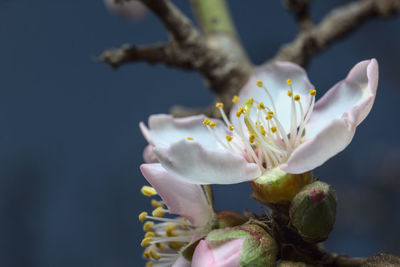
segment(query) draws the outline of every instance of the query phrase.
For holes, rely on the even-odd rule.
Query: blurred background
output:
[[[159,21],[151,13],[141,20],[127,22],[109,13],[101,1],[0,0],[0,266],[28,266],[35,267],[60,266],[142,266],[140,241],[143,234],[137,215],[144,210],[151,210],[150,201],[140,194],[140,188],[145,182],[138,169],[142,161],[142,151],[146,143],[139,130],[138,123],[154,113],[166,113],[172,105],[178,104],[193,107],[207,106],[214,98],[198,74],[142,63],[127,65],[115,71],[104,64],[92,62],[92,57],[111,47],[119,47],[122,43],[148,44],[167,40],[167,35]],[[336,43],[330,48],[312,60],[308,70],[309,77],[321,95],[339,80],[343,79],[352,66],[361,60],[376,57],[380,65],[380,80],[377,99],[370,115],[358,128],[355,138],[348,148],[314,172],[320,179],[333,185],[339,197],[337,224],[325,245],[329,250],[354,256],[367,256],[383,251],[400,256],[400,105],[400,17],[389,20],[371,20],[349,37]],[[286,12],[279,1],[230,1],[230,7],[243,43],[254,63],[259,64],[273,56],[281,44],[292,39],[296,33],[296,26],[291,15]],[[248,210],[263,213],[263,208],[255,201],[249,198],[251,192],[249,184],[215,187],[217,209]],[[317,21],[333,7],[350,1],[315,1],[312,10]],[[191,17],[188,1],[175,1]]]

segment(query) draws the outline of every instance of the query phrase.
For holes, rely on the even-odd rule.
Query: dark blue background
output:
[[[92,56],[99,55],[103,49],[119,46],[124,43],[145,44],[167,40],[167,34],[154,16],[150,15],[140,22],[128,23],[109,14],[101,1],[54,1],[2,0],[0,7],[0,266],[142,266],[140,242],[143,235],[137,214],[144,210],[150,210],[150,204],[138,191],[145,182],[139,171],[142,151],[146,143],[138,128],[138,123],[153,113],[167,112],[172,105],[179,104],[194,107],[204,106],[212,102],[212,95],[204,85],[198,74],[158,66],[152,67],[144,63],[126,66],[115,72],[104,64],[91,62]],[[359,127],[354,140],[348,148],[314,172],[322,179],[335,186],[340,200],[336,227],[325,246],[330,250],[355,256],[368,256],[380,250],[400,255],[400,176],[400,143],[399,139],[400,91],[400,18],[392,20],[375,20],[367,23],[350,37],[340,41],[312,61],[309,68],[309,77],[321,94],[346,75],[349,69],[360,60],[376,57],[380,64],[380,84],[374,108],[364,123]],[[245,47],[254,63],[259,64],[274,55],[282,43],[291,40],[297,31],[292,17],[282,7],[279,1],[250,1],[230,0],[233,15]],[[241,211],[246,208],[259,213],[263,208],[249,196],[251,192],[248,184],[216,187],[217,208]],[[349,2],[343,1],[317,1],[312,8],[318,20],[333,6]],[[190,15],[188,1],[175,1]]]

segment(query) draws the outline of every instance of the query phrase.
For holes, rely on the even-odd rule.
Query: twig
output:
[[[311,0],[284,0],[283,2],[287,9],[294,13],[296,19],[299,27],[300,32],[301,31],[307,31],[313,28],[314,24],[310,13],[309,12],[309,6],[311,2]]]
[[[303,66],[306,66],[312,56],[326,48],[329,44],[351,32],[360,26],[364,22],[367,20],[377,16],[386,17],[394,14],[398,12],[400,8],[400,2],[397,0],[360,0],[335,9],[323,19],[321,23],[311,30],[299,34],[295,40],[283,46],[272,61],[280,60],[285,61],[291,61]]]

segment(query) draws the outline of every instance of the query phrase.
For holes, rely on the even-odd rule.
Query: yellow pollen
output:
[[[150,243],[152,240],[152,238],[150,237],[146,238],[144,238],[141,242],[141,246],[145,248],[149,247],[151,245]]]
[[[177,234],[172,231],[174,231],[178,229],[178,226],[176,225],[168,225],[165,229],[166,235],[170,237],[177,236]]]
[[[139,217],[140,222],[142,222],[147,219],[148,213],[146,212],[141,212],[138,217]]]
[[[235,130],[234,129],[234,127],[231,123],[229,126],[228,124],[228,129],[231,131]]]
[[[226,140],[229,142],[232,141],[233,137],[231,136],[226,136]]]
[[[256,107],[261,110],[261,109],[265,109],[265,106],[263,102],[260,102],[258,106]]]
[[[154,199],[152,199],[151,202],[151,204],[154,208],[163,207],[163,204],[160,202]]]
[[[239,117],[243,114],[244,110],[244,108],[243,107],[239,107],[238,112],[237,110],[236,116]]]
[[[154,222],[150,221],[146,221],[148,222],[144,223],[143,227],[143,231],[148,232],[149,232],[153,231],[154,227]]]
[[[310,89],[310,94],[311,96],[315,96],[316,94],[316,90],[314,89]]]
[[[287,85],[291,85],[292,84],[292,80],[291,79],[287,79],[286,83]]]
[[[300,95],[296,94],[294,97],[295,102],[296,101],[299,101],[300,99]]]
[[[219,102],[217,104],[216,102],[216,107],[220,109],[223,108],[224,104],[223,106],[223,103]]]
[[[216,123],[212,121],[210,121],[209,126],[212,128],[216,127]]]
[[[141,188],[141,192],[144,196],[148,196],[148,197],[152,196],[157,195],[157,193],[155,189],[153,187],[149,186],[144,186]]]
[[[166,211],[161,207],[158,207],[152,211],[152,215],[155,217],[163,217],[165,215]]]
[[[274,127],[271,127],[271,130],[274,134],[277,130],[277,127],[276,126],[272,126]]]
[[[150,252],[147,250],[143,252],[143,257],[145,257],[147,259],[151,258],[150,257]]]
[[[274,114],[274,112],[270,111],[269,111],[266,113],[270,116],[273,116]]]
[[[156,243],[156,246],[160,251],[164,250],[164,245],[163,247],[162,243]]]
[[[261,134],[265,136],[266,134],[266,132],[263,126],[261,124],[260,127]]]
[[[232,102],[235,104],[239,102],[239,97],[236,95],[232,98]]]
[[[273,118],[271,117],[273,116],[269,115],[264,118],[267,120],[271,120]]]
[[[288,91],[287,94],[290,98],[291,97],[293,93],[290,91]]]
[[[252,143],[254,143],[255,139],[255,135],[254,134],[250,134],[249,138],[249,142]]]
[[[209,125],[210,121],[208,118],[205,118],[203,122],[204,125]]]
[[[157,260],[161,259],[161,255],[159,253],[152,249],[151,251],[150,249],[150,254],[153,259],[159,261]]]
[[[260,80],[259,80],[256,82],[257,86],[262,87],[263,86],[263,82]]]
[[[155,233],[150,231],[148,232],[146,232],[145,237],[146,238],[151,237],[155,237]]]
[[[192,141],[195,139],[192,137],[187,137],[187,140]]]
[[[153,267],[153,262],[152,261],[148,261],[148,263],[147,261],[145,267]],[[149,258],[150,256],[150,251],[149,253]]]
[[[169,248],[170,248],[174,250],[180,250],[183,246],[183,244],[179,242],[173,241],[174,242],[169,242],[168,244]]]

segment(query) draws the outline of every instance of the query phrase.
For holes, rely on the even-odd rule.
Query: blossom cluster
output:
[[[211,184],[228,184],[251,182],[257,199],[264,203],[285,200],[290,201],[301,188],[312,181],[311,171],[347,147],[353,138],[356,128],[366,117],[371,109],[375,99],[378,81],[378,65],[375,58],[357,63],[344,79],[327,91],[320,99],[316,100],[318,92],[310,82],[304,70],[298,65],[287,62],[278,62],[256,67],[250,79],[232,100],[233,106],[228,115],[222,102],[216,104],[222,120],[201,115],[178,119],[166,114],[151,115],[146,125],[140,122],[140,128],[148,143],[143,155],[146,162],[140,168],[143,175],[151,186],[143,186],[142,193],[148,197],[161,197],[150,201],[154,209],[151,215],[146,212],[140,213],[139,218],[144,223],[143,228],[146,233],[142,243],[145,250],[143,256],[148,259],[147,266],[274,266],[276,259],[272,252],[276,250],[276,244],[268,233],[263,233],[264,240],[254,239],[250,233],[264,231],[246,223],[246,218],[233,212],[230,217],[214,210],[213,201],[204,186]],[[264,189],[264,185],[278,181],[283,187],[279,193],[292,190],[293,186],[278,180],[289,175],[299,187],[289,197],[275,198],[277,187]],[[311,203],[322,201],[328,191],[310,189]],[[262,251],[249,254],[250,247],[263,247]],[[264,251],[270,251],[267,256]]]

